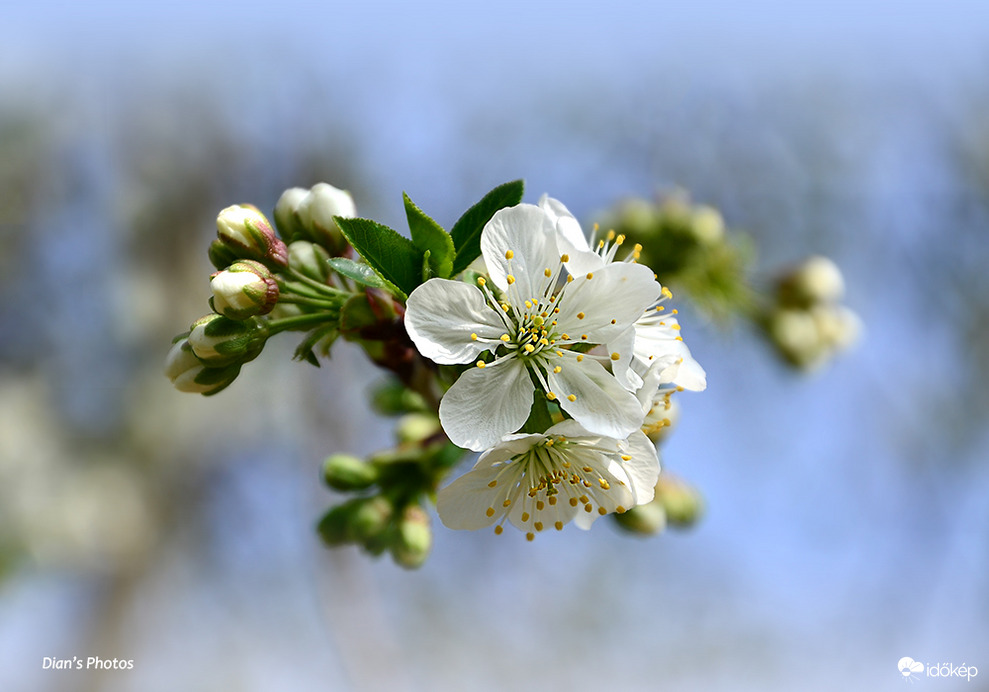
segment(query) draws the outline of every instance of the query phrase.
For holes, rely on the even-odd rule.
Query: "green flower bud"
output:
[[[817,305],[810,309],[811,315],[815,322],[821,339],[825,346],[832,352],[838,352],[846,349],[859,339],[862,329],[862,323],[859,317],[849,308],[839,305]]]
[[[430,552],[432,544],[432,535],[429,516],[425,510],[418,505],[410,505],[405,508],[399,521],[397,535],[389,547],[394,561],[401,566],[408,569],[414,569],[420,567],[426,560]]]
[[[840,301],[844,294],[844,281],[841,271],[833,261],[824,256],[812,256],[780,278],[778,286],[780,303],[786,306],[807,307],[819,303]]]
[[[396,432],[399,442],[417,444],[421,443],[439,433],[442,429],[438,417],[431,413],[410,413],[403,416],[399,421]]]
[[[670,526],[687,527],[693,525],[703,513],[703,499],[698,491],[680,478],[664,472],[660,475],[656,488],[656,502],[660,503],[666,515],[666,520]]]
[[[210,285],[212,293],[211,306],[217,313],[234,320],[242,320],[255,315],[262,315],[271,311],[277,303],[279,295],[278,281],[262,263],[251,260],[239,260],[224,270],[212,274]]]
[[[419,393],[409,389],[395,379],[391,379],[376,388],[372,394],[372,405],[377,412],[384,415],[393,415],[411,412],[424,412],[428,410],[425,400]]]
[[[298,209],[301,203],[309,193],[307,189],[296,187],[285,190],[276,204],[274,212],[275,223],[281,235],[288,243],[298,239],[305,232],[298,215]]]
[[[217,393],[234,381],[240,370],[239,364],[218,368],[205,366],[194,354],[187,338],[183,337],[175,343],[166,357],[164,373],[178,391],[208,395]]]
[[[643,535],[652,535],[660,532],[666,527],[666,514],[661,504],[655,500],[642,505],[637,505],[621,514],[616,513],[612,515],[619,527],[631,533]]]
[[[290,268],[313,280],[325,283],[330,275],[328,262],[329,254],[323,247],[304,240],[297,240],[288,245],[288,262]]]
[[[785,308],[774,311],[768,316],[767,333],[781,355],[794,366],[806,368],[819,363],[824,353],[817,324],[809,312],[805,310]]]
[[[267,323],[262,318],[251,317],[241,321],[233,320],[215,313],[203,317],[192,324],[188,339],[192,352],[206,365],[212,368],[220,368],[235,364],[242,364],[254,359],[261,353],[268,336]]]
[[[221,211],[217,218],[217,233],[219,241],[238,259],[250,259],[259,261],[275,271],[287,267],[287,250],[285,245],[275,234],[267,218],[255,207],[244,204],[230,206]]]
[[[326,459],[323,466],[323,477],[326,483],[332,488],[343,491],[353,491],[366,489],[375,483],[378,478],[378,471],[376,467],[356,457],[344,454],[335,454]]]
[[[335,216],[350,218],[356,217],[356,208],[353,198],[348,191],[339,189],[326,183],[319,183],[312,187],[307,196],[300,200],[296,209],[300,225],[307,233],[310,239],[322,245],[331,255],[338,256],[345,254],[350,247],[334,220]]]
[[[364,498],[358,498],[354,501],[353,510],[349,518],[351,529],[355,538],[365,544],[382,536],[388,528],[394,514],[394,505],[382,495]]]
[[[225,244],[219,238],[212,241],[208,251],[208,256],[210,261],[216,269],[221,270],[229,266],[238,260],[239,256],[236,251]]]
[[[325,544],[330,547],[337,547],[353,541],[353,536],[350,519],[357,500],[350,501],[333,507],[324,514],[317,527],[317,531]]]
[[[694,236],[701,245],[715,245],[723,240],[725,232],[725,225],[721,213],[715,208],[701,204],[693,209],[691,215],[691,228]]]

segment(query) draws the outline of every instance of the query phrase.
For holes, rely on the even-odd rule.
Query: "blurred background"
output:
[[[989,690],[989,60],[989,11],[981,2],[644,3],[313,3],[291,0],[276,4],[0,2],[0,551],[0,688],[13,691],[411,690],[595,689],[760,690],[900,689],[899,658],[980,667],[978,678],[921,681],[940,690]],[[809,376],[786,367],[744,321],[718,325],[680,301],[686,341],[709,375],[706,393],[680,395],[683,417],[663,451],[665,465],[705,493],[707,513],[693,530],[637,539],[606,523],[536,539],[435,529],[433,556],[411,573],[350,548],[326,551],[313,527],[333,497],[318,480],[321,459],[335,450],[363,455],[391,445],[391,423],[370,413],[366,393],[380,375],[345,343],[320,370],[290,360],[295,340],[277,337],[228,390],[210,399],[176,392],[160,372],[172,336],[208,310],[208,247],[220,208],[248,201],[269,212],[283,189],[326,181],[353,191],[360,214],[403,228],[402,190],[446,227],[493,185],[525,177],[529,203],[548,191],[586,222],[623,198],[683,188],[749,234],[763,275],[815,252],[833,258],[845,273],[846,298],[866,326],[858,346]],[[133,659],[133,670],[43,671],[44,657]]]

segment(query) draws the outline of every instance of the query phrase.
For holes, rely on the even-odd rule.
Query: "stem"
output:
[[[292,294],[284,295],[279,296],[279,302],[311,306],[319,308],[338,309],[340,306],[338,302],[321,298],[311,297],[307,295]]]
[[[326,322],[335,321],[339,319],[338,315],[326,313],[304,315],[273,320],[268,321],[269,335],[272,336],[283,331],[289,330],[304,331],[315,325]]]
[[[316,290],[317,295],[335,297],[350,296],[350,292],[340,290],[306,276],[296,270],[289,268],[284,272],[297,282]],[[289,290],[298,290],[301,286],[294,286]]]

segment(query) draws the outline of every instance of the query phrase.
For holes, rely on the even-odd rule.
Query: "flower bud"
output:
[[[233,382],[240,370],[239,364],[218,368],[208,367],[195,356],[187,338],[183,337],[173,345],[165,361],[164,373],[178,391],[208,395],[215,394]]]
[[[778,309],[770,315],[767,327],[768,334],[773,343],[788,362],[796,366],[806,368],[818,363],[823,353],[819,331],[816,322],[808,311],[796,309]]]
[[[861,337],[862,323],[859,317],[849,308],[839,305],[817,305],[812,308],[810,313],[817,326],[820,337],[824,344],[831,350],[835,352],[845,350]]]
[[[333,507],[324,514],[317,527],[317,531],[325,544],[330,547],[340,546],[353,541],[353,537],[350,524],[350,518],[358,499],[356,499]]]
[[[694,238],[702,245],[715,245],[724,238],[725,228],[723,217],[717,209],[703,204],[694,208],[691,214],[691,228]]]
[[[779,284],[779,298],[781,303],[788,306],[807,307],[819,303],[834,302],[840,300],[844,294],[844,281],[841,271],[833,261],[824,256],[812,256],[781,278]]]
[[[208,251],[208,257],[210,261],[216,269],[221,270],[231,265],[239,259],[237,252],[226,245],[219,238],[212,241]]]
[[[268,326],[262,318],[252,317],[239,322],[215,313],[203,317],[192,324],[188,339],[192,352],[206,365],[212,368],[220,368],[235,364],[242,364],[254,359],[261,353],[268,336]]]
[[[287,250],[285,245],[275,234],[267,218],[255,207],[246,204],[230,206],[221,211],[217,218],[217,233],[219,241],[238,259],[251,259],[261,262],[273,270],[284,269],[287,265]]]
[[[297,212],[300,225],[307,232],[310,239],[326,248],[331,255],[338,256],[345,254],[350,247],[343,236],[333,217],[337,216],[351,218],[357,215],[353,198],[348,191],[339,189],[326,183],[319,183],[311,188],[308,195],[298,203]]]
[[[288,245],[288,261],[289,267],[309,278],[322,283],[326,282],[330,273],[329,266],[327,262],[330,256],[326,250],[321,246],[305,240],[297,240]]]
[[[344,454],[335,454],[326,459],[323,466],[323,478],[328,485],[336,490],[347,491],[363,490],[374,484],[378,478],[378,471],[376,467],[356,457]]]
[[[652,535],[660,532],[666,527],[666,514],[662,506],[656,499],[648,503],[635,506],[621,514],[616,513],[612,515],[619,527],[631,533],[643,535]]]
[[[266,314],[274,308],[278,301],[279,291],[277,280],[262,263],[251,260],[239,260],[224,270],[213,274],[210,283],[212,293],[211,306],[217,313],[234,320],[242,320],[252,316]]]
[[[400,443],[408,443],[419,444],[436,435],[442,431],[438,417],[431,413],[410,413],[403,416],[399,421],[396,432],[397,437]]]
[[[410,505],[405,508],[399,521],[397,535],[390,546],[391,555],[397,564],[408,569],[414,569],[420,567],[426,560],[430,552],[432,544],[432,537],[429,514],[419,505]]]
[[[299,206],[309,193],[307,189],[295,187],[284,191],[275,206],[274,215],[276,226],[283,239],[289,243],[297,239],[304,230],[298,215]]]
[[[391,502],[379,494],[378,496],[359,498],[355,501],[350,519],[350,526],[355,538],[366,545],[383,535],[388,528],[394,514],[394,508]]]
[[[703,512],[703,499],[697,490],[681,479],[665,472],[660,475],[656,488],[656,499],[662,506],[666,516],[666,520],[671,526],[686,527],[693,525],[700,517]]]

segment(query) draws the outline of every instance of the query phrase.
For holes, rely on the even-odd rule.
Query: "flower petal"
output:
[[[458,446],[476,451],[480,451],[493,446],[505,435],[517,431],[528,418],[531,407],[534,388],[527,370],[518,358],[511,357],[496,365],[484,368],[472,368],[464,372],[444,395],[440,403],[439,414],[442,427],[451,441]]]
[[[635,504],[643,504],[652,501],[660,472],[660,464],[656,448],[646,435],[640,431],[635,431],[628,438],[626,449],[626,455],[632,458],[623,462],[623,467],[630,481],[631,489],[634,496]]]
[[[525,299],[534,297],[546,280],[543,270],[559,266],[560,257],[556,242],[554,223],[543,209],[531,204],[522,204],[502,209],[495,213],[483,229],[481,237],[481,250],[491,279],[500,290],[511,293],[516,292]],[[508,275],[514,276],[515,287],[509,291]]]
[[[569,259],[566,264],[568,271],[576,275],[581,275],[598,270],[606,264],[605,260],[591,248],[578,221],[561,202],[544,194],[539,201],[539,207],[545,210],[548,215],[555,224],[557,245],[561,253],[568,255]]]
[[[612,358],[612,372],[621,385],[630,391],[636,391],[643,385],[643,380],[631,367],[633,361],[634,351],[635,331],[634,326],[627,329],[607,344],[607,351],[611,354],[618,354],[618,358]]]
[[[579,363],[573,355],[568,353],[568,357],[559,359],[560,373],[548,369],[546,375],[550,386],[562,408],[591,433],[622,439],[641,426],[643,419],[642,408],[635,395],[624,389],[614,376],[607,372],[601,364],[589,357]]]
[[[636,263],[613,263],[591,273],[577,276],[573,282],[567,285],[558,303],[560,311],[557,316],[561,331],[589,334],[589,343],[606,343],[619,335],[643,315],[644,311],[659,298],[662,288],[649,268]]]
[[[500,343],[499,338],[507,329],[500,315],[486,303],[483,293],[478,288],[462,282],[435,278],[427,281],[416,288],[408,298],[405,324],[407,332],[421,354],[439,364],[457,364],[470,362],[485,350],[494,350]],[[476,335],[478,339],[472,339],[472,334]]]

